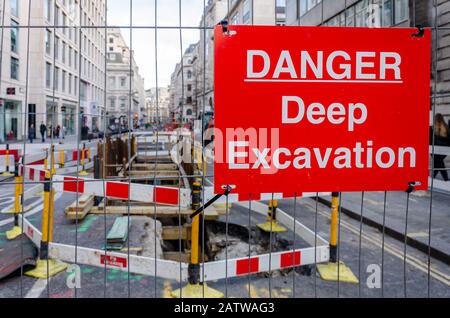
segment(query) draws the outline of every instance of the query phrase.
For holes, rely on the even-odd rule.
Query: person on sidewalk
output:
[[[36,136],[36,132],[33,124],[31,124],[30,128],[29,126],[28,134],[28,138],[31,144],[32,142],[33,144],[33,140],[34,140]]]
[[[41,123],[40,127],[40,131],[42,142],[43,143],[45,143],[45,140],[47,129],[46,125],[42,122]]]
[[[443,115],[439,113],[435,114],[434,133],[434,144],[437,146],[450,146],[449,137],[450,139],[450,133],[449,126],[445,122]],[[434,165],[433,178],[436,178],[440,171],[444,181],[449,181],[448,173],[446,169],[444,161],[447,155],[434,154]]]

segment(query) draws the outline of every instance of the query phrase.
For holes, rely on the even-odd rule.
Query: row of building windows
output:
[[[122,88],[127,88],[128,85],[127,85],[129,81],[128,82],[127,77],[120,77],[118,83],[119,81],[119,87]],[[116,88],[116,77],[112,76],[110,76],[108,80],[109,80],[109,88]]]
[[[56,66],[54,71],[51,62],[46,62],[46,67],[45,71],[46,79],[46,87],[50,89],[71,95],[76,97],[78,92],[77,90],[78,84],[78,76],[72,74],[61,68]],[[93,100],[102,100],[104,92],[100,87],[91,84],[92,92],[92,96]],[[79,84],[80,84],[80,97],[83,102],[87,98],[85,86],[89,85],[85,81],[81,80]],[[51,86],[52,82],[54,83],[54,87]]]
[[[328,26],[369,27],[387,27],[401,23],[409,18],[409,11],[408,0],[362,0],[349,7],[338,15],[327,21],[323,24]],[[322,0],[298,0],[300,17],[307,13],[322,2]]]
[[[110,97],[109,100],[109,107],[108,111],[115,111],[116,109],[116,101],[119,100],[119,110],[122,112],[126,110],[127,108],[127,99],[129,99],[125,96],[122,96],[117,98],[115,97]]]
[[[399,24],[409,19],[409,13],[408,0],[382,0],[378,1],[362,0],[350,7],[345,11],[325,22],[324,25],[332,26],[367,27],[388,27]]]

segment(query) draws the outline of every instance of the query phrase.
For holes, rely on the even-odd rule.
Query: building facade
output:
[[[360,27],[412,27],[419,25],[426,27],[432,27],[436,24],[442,28],[448,28],[450,24],[450,0],[423,1],[413,0],[307,0],[287,0],[287,25],[313,25]],[[434,90],[434,79],[436,79],[436,112],[441,113],[450,121],[450,31],[443,29],[437,33],[437,44],[434,34],[433,38],[432,70],[437,66],[436,72],[432,71],[431,89]]]
[[[65,129],[67,135],[76,134],[82,126],[88,126],[92,131],[104,129],[100,119],[104,114],[104,94],[105,54],[104,50],[105,30],[101,28],[78,28],[74,26],[98,26],[105,25],[105,15],[106,9],[104,0],[44,0],[40,1],[10,0],[5,2],[5,25],[12,25],[10,30],[6,28],[2,30],[1,49],[2,81],[0,89],[1,93],[0,126],[0,139],[20,140],[27,135],[29,126],[37,127],[42,123],[46,124],[49,133],[58,126]],[[24,25],[40,26],[37,28],[19,28]],[[28,21],[28,8],[32,10]]]
[[[148,122],[151,123],[168,123],[170,116],[169,108],[170,102],[169,87],[159,87],[157,88],[153,88],[146,90],[146,106]]]
[[[10,26],[10,28],[2,28],[0,32],[1,41],[0,48],[0,70],[1,74],[0,89],[0,142],[4,142],[8,140],[14,140],[21,139],[24,133],[25,127],[24,115],[26,111],[25,97],[26,89],[26,57],[27,35],[27,31],[19,28],[19,26],[28,24],[28,6],[24,7],[22,1],[5,1],[4,6],[5,12],[0,12],[0,18],[5,18],[1,25]]]
[[[213,27],[224,19],[228,20],[230,24],[251,25],[285,25],[286,21],[286,0],[210,0],[201,19],[199,27]],[[200,30],[200,36],[194,60],[195,84],[195,95],[197,107],[196,117],[203,112],[212,112],[214,109],[214,30],[210,28]]]
[[[127,127],[131,124],[135,127],[142,125],[145,119],[145,99],[144,80],[139,73],[139,69],[132,54],[121,33],[120,29],[112,28],[108,28],[107,51],[107,119],[108,125],[120,124]]]
[[[195,61],[198,59],[196,55],[198,43],[194,44],[191,44],[184,52],[181,62],[177,64],[171,78],[171,82],[170,86],[172,97],[172,103],[170,106],[170,112],[173,120],[184,123],[191,123],[197,117],[197,97],[195,94],[196,77],[195,70]]]

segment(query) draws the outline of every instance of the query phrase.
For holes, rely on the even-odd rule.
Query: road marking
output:
[[[248,292],[249,292],[250,298],[260,298],[258,294],[257,289],[251,284],[247,284],[245,285]]]
[[[41,211],[42,211],[43,205],[42,207],[43,200],[42,198],[40,199],[31,205],[31,206],[38,205],[30,211],[25,213],[24,216],[27,217],[31,216]],[[14,217],[12,217],[4,220],[0,221],[0,227],[14,222]],[[62,193],[57,193],[56,192],[54,201],[56,204],[56,200],[58,200],[62,195]]]
[[[172,286],[170,282],[171,281],[166,280],[165,282],[164,280],[164,287],[163,294],[163,298],[172,298],[171,294],[172,292]]]
[[[428,264],[409,254],[406,254],[406,262],[410,265],[414,267],[427,274],[428,274]],[[450,287],[450,276],[430,266],[430,276],[443,283]],[[384,245],[384,250],[404,261],[403,252],[395,246],[385,242]],[[373,235],[369,236],[363,233],[360,235],[366,240],[376,246],[382,249],[383,245],[382,240]],[[340,224],[345,228],[351,232],[359,236],[360,232],[359,229],[341,219]],[[325,212],[318,211],[318,213],[325,217],[330,218],[329,214]]]
[[[48,283],[51,279],[51,278],[47,279],[39,279],[35,282],[31,288],[27,293],[25,296],[25,298],[39,298],[46,288]]]

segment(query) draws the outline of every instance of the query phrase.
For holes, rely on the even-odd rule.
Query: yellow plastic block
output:
[[[359,280],[353,273],[351,269],[342,262],[338,263],[329,262],[328,264],[318,264],[317,269],[322,279],[328,281],[336,281],[350,283],[358,284]],[[339,268],[339,276],[338,273],[338,266]]]
[[[68,264],[52,259],[48,259],[50,260],[38,260],[36,264],[36,267],[32,270],[25,272],[25,275],[32,277],[41,279],[45,279],[56,275],[61,272],[65,271],[68,267]]]
[[[176,290],[171,293],[172,298],[224,298],[224,294],[214,289],[209,287],[205,284],[188,284],[184,287]],[[179,294],[181,290],[181,295]]]
[[[89,174],[87,172],[83,170],[84,171],[80,171],[78,175],[81,176],[86,176]]]
[[[22,234],[22,229],[19,227],[18,226],[14,226],[12,229],[6,232],[6,238],[9,240],[14,240],[14,239]]]
[[[2,176],[5,177],[10,177],[15,175],[10,172],[5,171],[5,172],[2,173]]]
[[[267,232],[279,233],[288,231],[287,230],[287,229],[279,224],[276,220],[271,220],[273,221],[268,221],[264,223],[260,224],[257,225],[262,231]]]

